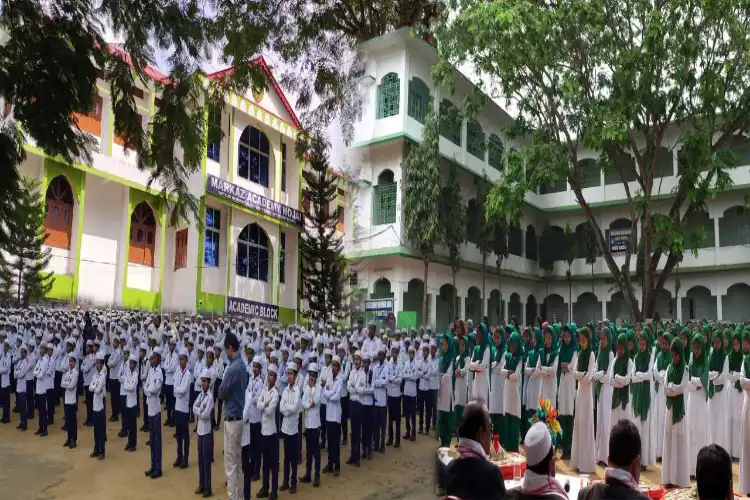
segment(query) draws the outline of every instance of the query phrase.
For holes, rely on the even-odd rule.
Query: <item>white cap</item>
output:
[[[354,354],[353,356],[355,357],[359,357],[361,360],[363,357],[361,351],[357,350]]]
[[[552,447],[552,440],[548,429],[545,423],[541,422],[537,422],[531,426],[524,440],[524,444],[526,456],[526,461],[528,466],[535,466],[542,462],[549,453]]]
[[[297,370],[297,366],[296,363],[292,362],[288,362],[286,366],[286,370],[289,371],[294,371],[296,374]]]
[[[137,363],[138,362],[138,358],[135,354],[131,354],[128,360],[128,361],[132,361]]]
[[[187,349],[185,348],[181,348],[178,353],[178,357],[179,356],[189,357],[189,353]]]
[[[311,372],[313,372],[318,373],[319,369],[317,364],[315,363],[311,363],[308,367],[308,373]]]
[[[103,351],[98,351],[96,354],[96,360],[99,361],[103,361],[105,360],[105,356]]]
[[[261,365],[262,363],[261,357],[259,355],[255,355],[252,360],[252,363]]]
[[[161,358],[162,354],[162,349],[159,347],[155,347],[153,350],[152,355],[159,355]]]
[[[204,368],[201,372],[200,374],[200,378],[203,379],[209,379],[209,381],[212,377],[212,373],[210,369]]]
[[[271,372],[275,374],[276,376],[278,373],[278,369],[277,365],[273,364],[270,364],[268,367],[268,372]]]
[[[336,355],[332,357],[332,363],[336,363],[340,365],[341,363],[341,358],[337,355]]]

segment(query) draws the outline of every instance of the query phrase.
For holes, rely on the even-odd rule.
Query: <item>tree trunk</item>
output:
[[[569,312],[568,318],[568,322],[572,322],[572,285],[571,274],[570,269],[567,274],[569,291],[568,314]]]
[[[457,312],[455,311],[457,299],[457,290],[455,285],[456,281],[456,269],[452,269],[452,289],[453,293],[451,299],[450,307],[449,308],[450,314],[449,318],[452,323],[457,314]]]
[[[594,265],[592,262],[591,267],[592,286],[592,294],[596,295],[595,292],[595,286],[594,269]]]
[[[422,315],[423,321],[426,325],[429,324],[429,319],[427,318],[428,310],[428,297],[427,293],[428,277],[428,271],[429,261],[430,260],[426,259],[422,262],[424,263],[423,288],[423,297],[422,302],[423,306]],[[436,331],[438,326],[437,323],[437,317],[436,320]]]
[[[23,265],[20,260],[20,257],[19,259],[19,270],[18,274],[17,293],[17,302],[20,306],[18,307],[23,306],[22,295],[22,283],[23,269]]]

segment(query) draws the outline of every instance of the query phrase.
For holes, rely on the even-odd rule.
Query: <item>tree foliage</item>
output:
[[[335,202],[337,195],[336,179],[329,169],[328,144],[322,138],[312,138],[308,155],[309,170],[303,170],[303,179],[307,185],[304,189],[304,197],[310,201],[309,208],[304,209],[305,221],[305,230],[300,240],[300,251],[302,259],[302,271],[304,275],[304,292],[310,308],[302,313],[313,320],[327,322],[335,318],[342,318],[347,311],[346,276],[346,263],[343,254],[343,238],[335,233],[339,216],[343,208],[330,209],[331,204]]]
[[[404,232],[406,239],[424,263],[424,289],[422,319],[427,320],[427,275],[428,267],[434,256],[436,245],[440,243],[442,235],[439,213],[439,200],[441,187],[440,170],[441,158],[439,148],[439,118],[434,111],[430,111],[425,120],[422,143],[411,145],[407,156],[402,164],[403,179],[402,186],[402,203],[401,212],[404,218]]]
[[[735,137],[750,130],[750,66],[746,62],[750,41],[746,27],[750,18],[750,5],[746,2],[700,2],[693,0],[654,3],[648,0],[608,0],[549,2],[463,0],[437,30],[442,60],[435,74],[450,84],[453,64],[472,63],[490,96],[512,100],[519,114],[507,132],[512,137],[524,137],[529,145],[509,154],[509,169],[489,198],[488,209],[491,215],[521,209],[519,202],[526,192],[562,179],[568,183],[591,228],[603,258],[635,319],[653,316],[657,297],[670,274],[686,252],[695,250],[696,237],[687,242],[683,236],[690,215],[705,209],[707,201],[732,185],[730,171],[738,162],[730,146]],[[630,245],[623,265],[615,260],[583,190],[581,160],[586,149],[599,152],[598,165],[622,179],[634,239],[638,234],[643,244],[644,270],[641,291],[643,307],[639,307],[630,270],[631,257],[638,244]],[[670,194],[661,192],[661,165],[671,164],[673,135],[680,135],[679,177]],[[670,195],[665,209],[656,207],[657,196]],[[520,175],[525,164],[526,175]]]
[[[46,239],[44,224],[45,211],[44,203],[39,191],[40,181],[26,177],[21,177],[17,197],[13,202],[13,218],[5,221],[8,232],[13,236],[0,249],[0,302],[8,302],[25,307],[32,303],[42,300],[50,290],[54,281],[53,273],[46,270],[51,259],[50,248],[43,246]]]

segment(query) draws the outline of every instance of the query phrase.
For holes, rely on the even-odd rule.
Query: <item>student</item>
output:
[[[478,400],[488,404],[489,400],[490,384],[490,378],[489,369],[492,358],[492,353],[493,349],[490,347],[491,341],[488,334],[487,328],[482,322],[476,332],[476,340],[477,344],[474,347],[469,370],[472,372],[473,376],[471,395],[471,400]]]
[[[731,448],[731,455],[733,459],[739,459],[742,441],[736,438],[741,435],[742,421],[743,391],[740,382],[742,375],[743,354],[742,343],[742,338],[740,326],[731,334],[730,352],[728,353],[729,385],[727,389],[729,393],[729,400],[728,411],[730,418],[730,424],[729,431],[732,443]]]
[[[211,424],[211,419],[213,404],[213,396],[210,391],[211,379],[212,375],[210,371],[204,368],[200,374],[201,391],[196,397],[195,403],[193,405],[193,413],[198,422],[197,429],[198,441],[199,486],[194,493],[201,494],[205,498],[212,496],[211,473],[211,464],[213,453],[213,432]]]
[[[68,364],[68,369],[64,372],[60,382],[61,389],[64,390],[64,421],[67,434],[67,439],[63,446],[72,449],[77,448],[77,384],[79,375],[77,365],[77,355],[72,351],[67,354]]]
[[[654,428],[655,419],[653,385],[652,380],[653,360],[648,326],[637,335],[636,355],[633,360],[633,370],[631,382],[631,390],[633,414],[633,420],[639,431],[641,438],[641,464],[644,468],[656,463],[656,448]]]
[[[540,372],[536,371],[540,353],[543,352],[543,336],[539,327],[535,327],[529,341],[529,347],[525,355],[526,356],[524,372],[525,377],[524,382],[524,405],[527,409],[522,422],[524,430],[523,434],[524,438],[528,428],[528,423],[533,417],[539,404],[542,380],[540,376]]]
[[[666,485],[685,487],[690,485],[689,464],[691,460],[689,456],[690,452],[688,418],[686,414],[685,394],[690,388],[690,377],[686,364],[682,342],[678,337],[671,340],[670,348],[671,360],[667,370],[664,389],[666,400],[665,426],[661,470],[661,482]]]
[[[81,370],[83,377],[86,412],[86,418],[83,425],[86,427],[93,426],[93,394],[89,388],[92,380],[96,372],[96,364],[95,355],[93,349],[94,344],[92,340],[87,340],[85,347],[86,354],[81,363]]]
[[[562,333],[562,341],[559,348],[557,376],[559,381],[557,410],[558,414],[558,420],[562,429],[562,437],[560,441],[563,460],[570,460],[573,434],[573,420],[576,390],[576,383],[573,373],[577,363],[577,347],[575,337],[577,330],[576,325],[571,323],[564,326]]]
[[[163,380],[161,365],[161,357],[162,353],[161,348],[155,347],[152,354],[151,361],[151,368],[144,389],[147,398],[149,425],[149,439],[150,453],[150,467],[145,473],[146,476],[155,479],[162,476],[162,464],[161,405],[160,397]]]
[[[128,371],[123,381],[123,385],[126,395],[123,418],[125,421],[125,427],[128,440],[124,451],[133,452],[136,450],[137,442],[137,427],[138,405],[138,384],[139,380],[138,361],[138,357],[134,354],[130,354],[128,361]]]
[[[288,363],[286,368],[289,385],[284,390],[279,405],[283,418],[281,430],[284,446],[283,481],[280,490],[284,491],[288,490],[292,494],[296,493],[297,479],[297,469],[299,462],[298,454],[300,446],[299,441],[300,437],[299,418],[302,407],[302,397],[297,379],[297,372],[298,368],[296,363]]]
[[[220,387],[224,377],[225,368],[225,361],[222,356],[222,347],[219,343],[213,346],[215,360],[213,365],[214,371],[214,403],[217,411],[216,412],[214,431],[219,431],[221,427],[223,404],[223,399],[218,397],[218,388]]]
[[[189,391],[192,380],[192,375],[187,367],[189,354],[186,348],[181,348],[178,352],[178,367],[173,375],[173,392],[175,404],[174,412],[175,434],[177,446],[177,456],[173,466],[185,469],[188,467],[190,444],[189,419],[189,399],[190,395]]]
[[[663,332],[657,343],[658,352],[656,356],[653,368],[654,388],[654,392],[655,396],[653,408],[653,415],[656,419],[652,425],[656,427],[656,442],[655,451],[657,460],[662,458],[665,426],[666,402],[666,398],[664,388],[666,384],[666,372],[671,360],[670,347],[672,338],[669,332]]]
[[[106,415],[105,396],[107,376],[107,372],[105,366],[105,356],[103,350],[96,353],[96,370],[97,372],[91,382],[90,389],[93,395],[94,429],[94,447],[90,457],[102,460],[105,458],[106,429]]]
[[[321,399],[323,388],[318,385],[318,373],[319,369],[317,363],[311,363],[308,367],[308,380],[303,392],[301,405],[304,412],[305,424],[305,432],[306,466],[304,476],[298,479],[302,483],[309,483],[312,481],[314,487],[320,486],[320,465],[321,457],[320,452],[321,448],[320,444],[321,410]],[[314,480],[312,474],[314,461]],[[328,376],[332,378],[332,371]]]
[[[391,356],[386,365],[386,377],[387,383],[386,388],[388,411],[388,439],[385,446],[393,446],[400,449],[401,434],[402,402],[402,376],[401,365],[399,362],[399,347],[397,342],[394,342],[391,348]],[[394,433],[394,425],[395,427],[395,436]]]
[[[728,386],[729,362],[720,330],[716,330],[712,340],[713,348],[710,353],[708,365],[709,373],[709,381],[708,420],[710,427],[710,440],[726,450],[731,449],[729,432],[731,428],[731,420],[729,416],[729,400],[730,392]]]
[[[252,360],[249,381],[246,389],[243,413],[243,419],[242,454],[244,499],[248,500],[250,496],[251,482],[260,480],[261,464],[261,423],[262,417],[261,412],[257,407],[258,398],[265,388],[261,374],[262,361],[260,355],[255,355]]]
[[[147,395],[145,391],[145,388],[151,366],[150,361],[150,349],[142,344],[140,348],[140,358],[139,381],[142,392],[143,424],[139,431],[144,432],[149,432],[148,406],[147,401]]]
[[[35,434],[44,437],[48,435],[47,427],[48,425],[48,418],[46,378],[46,374],[48,367],[51,362],[48,352],[48,343],[40,343],[40,353],[41,357],[36,364],[34,371],[34,377],[36,381],[36,393],[35,398],[36,402],[36,406],[39,411],[38,428]]]
[[[349,376],[347,387],[350,397],[351,429],[351,437],[350,456],[346,463],[352,465],[360,466],[361,452],[360,448],[362,436],[362,407],[360,400],[359,388],[365,385],[365,374],[362,365],[362,355],[360,351],[356,351],[353,356],[353,362],[354,366]]]
[[[374,449],[380,453],[385,453],[386,435],[387,403],[388,368],[386,364],[386,354],[387,350],[386,346],[382,345],[377,349],[377,358],[372,368],[373,374],[373,385],[374,389],[373,396],[374,401],[373,416],[373,433]]]
[[[276,385],[278,368],[274,363],[267,366],[267,385],[258,398],[257,407],[261,412],[262,416],[261,427],[261,441],[263,468],[262,488],[255,497],[277,499],[279,464],[279,447],[276,423],[276,409],[279,404],[279,397]]]
[[[362,453],[361,457],[372,460],[373,444],[374,386],[374,374],[371,368],[371,359],[369,354],[363,352],[362,359],[362,364],[364,372],[364,376],[359,379],[359,385],[357,390],[359,395],[362,415],[361,419],[362,425],[362,429],[361,433],[362,439]],[[431,414],[428,412],[427,422],[429,425]],[[427,396],[427,402],[429,403],[430,394],[428,391]],[[428,359],[431,365],[431,359]],[[433,372],[431,368],[430,374]]]
[[[16,379],[16,403],[20,417],[20,422],[16,429],[23,431],[27,430],[28,426],[27,422],[28,414],[27,406],[28,402],[27,393],[27,381],[26,377],[30,367],[28,356],[28,348],[26,344],[22,344],[19,350],[20,356],[14,368],[14,372]]]
[[[111,343],[112,349],[107,361],[107,365],[109,372],[109,388],[112,412],[108,422],[116,422],[119,420],[121,411],[120,404],[120,390],[119,377],[123,354],[120,344],[120,338],[112,332],[111,337]]]
[[[739,476],[740,480],[739,493],[745,496],[750,495],[750,356],[747,352],[750,348],[750,329],[746,328],[743,332],[742,336],[743,346],[743,352],[742,373],[739,381],[743,392],[743,403],[741,415],[741,430],[739,438],[741,443],[739,467]]]
[[[8,339],[5,339],[0,342],[0,405],[2,408],[2,416],[0,423],[6,424],[10,422],[10,408],[11,380],[14,376],[12,372],[12,359]],[[0,336],[3,336],[5,332],[0,331]]]
[[[505,429],[503,434],[505,438],[503,445],[507,451],[517,452],[519,448],[522,412],[521,403],[521,384],[523,369],[523,356],[519,334],[513,329],[508,342],[508,349],[505,355],[503,374],[505,381],[503,406],[505,411],[504,420]]]
[[[540,400],[549,400],[552,408],[556,408],[557,400],[557,380],[558,352],[552,330],[548,324],[543,331],[543,344],[539,355],[536,369],[538,375],[542,380],[541,385]]]
[[[501,443],[505,444],[504,425],[504,407],[503,403],[505,388],[505,377],[503,373],[505,362],[505,339],[501,328],[495,328],[493,335],[491,350],[491,356],[489,398],[488,405],[491,417],[493,434],[499,435]]]
[[[690,443],[691,447],[689,451],[690,461],[689,474],[694,477],[697,463],[697,454],[699,450],[710,443],[710,427],[707,420],[708,416],[709,380],[709,368],[707,363],[703,336],[699,332],[693,335],[692,345],[693,349],[693,355],[691,359],[689,368],[690,382],[690,392],[687,407],[687,421],[690,427]]]
[[[441,340],[441,353],[439,365],[440,381],[440,386],[437,405],[438,415],[438,427],[437,431],[441,447],[450,447],[452,436],[455,430],[455,426],[453,418],[453,392],[455,380],[454,359],[455,353],[453,343],[453,337],[449,334],[443,334]]]
[[[626,333],[620,333],[617,338],[617,354],[615,359],[611,366],[610,375],[614,383],[610,420],[612,426],[622,419],[633,420],[632,411],[632,403],[630,395],[630,384],[633,371],[633,362],[630,355],[629,344]]]
[[[120,415],[121,429],[117,437],[127,437],[126,423],[126,419],[125,415],[126,411],[126,392],[124,386],[124,381],[129,370],[129,362],[130,350],[126,342],[126,336],[122,334],[122,341],[123,349],[122,347],[123,359],[120,365],[118,377],[119,393]]]
[[[572,435],[572,441],[570,467],[574,470],[585,473],[596,473],[596,446],[594,430],[594,392],[592,384],[596,367],[596,360],[592,350],[591,333],[588,327],[584,327],[579,330],[579,350],[573,375],[578,384],[575,401],[575,417]]]
[[[430,410],[432,428],[437,432],[437,400],[440,383],[439,363],[438,346],[434,339],[429,341],[430,349],[430,358],[432,366],[428,383],[429,389],[428,398],[428,402]],[[373,366],[375,359],[371,357],[372,360],[371,369],[375,370]]]
[[[419,427],[418,434],[429,434],[432,417],[431,407],[429,403],[429,385],[434,365],[430,358],[430,348],[428,343],[423,342],[421,346],[422,354],[418,361],[418,369],[419,379],[417,395],[417,402],[419,418]],[[424,419],[426,412],[426,423]]]
[[[328,427],[327,434],[328,463],[323,470],[324,473],[331,473],[335,476],[340,475],[340,440],[342,429],[342,393],[344,385],[344,377],[341,371],[341,358],[337,355],[332,357],[331,372],[331,377],[326,381],[326,385],[323,388],[322,397],[327,401],[326,426]]]
[[[408,348],[408,359],[401,368],[401,375],[404,382],[403,399],[403,411],[405,422],[405,429],[406,433],[403,437],[405,440],[416,441],[416,409],[418,393],[418,382],[419,378],[418,369],[418,362],[416,359],[416,348],[412,346]]]
[[[456,428],[459,421],[468,402],[469,389],[468,386],[470,355],[468,348],[468,338],[465,336],[455,338],[456,347],[458,352],[455,361],[455,366],[453,382],[454,420]]]

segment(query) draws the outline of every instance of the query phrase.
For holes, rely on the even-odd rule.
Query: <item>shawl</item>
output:
[[[713,338],[719,340],[720,346],[718,349],[714,347],[711,352],[709,358],[709,371],[721,372],[723,369],[724,363],[727,357],[723,339],[721,333],[719,333]],[[712,380],[709,384],[710,397],[722,391],[724,386],[722,385],[715,385]]]
[[[613,375],[627,376],[628,364],[630,357],[626,335],[624,333],[620,333],[617,339],[618,349],[621,344],[624,348],[624,355],[622,356],[618,355],[615,361],[613,369]],[[629,387],[625,387],[619,388],[615,387],[613,391],[612,402],[612,410],[619,406],[623,409],[625,409],[629,401]]]
[[[702,334],[696,333],[693,337],[693,344],[698,343],[701,351],[699,356],[693,355],[689,365],[689,377],[697,377],[700,379],[703,386],[706,399],[710,399],[708,377],[709,371],[705,361],[705,348]]]
[[[589,359],[592,352],[592,348],[591,335],[590,331],[588,327],[582,327],[579,332],[579,339],[583,336],[586,340],[587,349],[581,349],[580,344],[578,345],[579,351],[576,369],[576,371],[580,372],[584,372],[588,369]]]
[[[667,332],[662,333],[662,346],[666,340],[666,350],[661,346],[656,358],[657,369],[659,372],[663,371],[667,369],[671,361],[670,346],[671,346],[672,336]],[[655,382],[655,388],[658,393],[660,385],[658,382]]]
[[[611,351],[611,336],[609,328],[605,326],[601,330],[601,336],[604,342],[600,341],[597,354],[597,371],[607,372],[609,368],[609,359]],[[595,392],[598,397],[601,390],[602,384],[599,380],[595,385]]]
[[[557,373],[558,385],[562,374],[562,363],[569,363],[577,350],[577,329],[575,324],[571,323],[566,325],[563,331],[563,334],[560,339],[558,355],[558,362]],[[571,340],[566,344],[564,340],[565,336],[565,331],[569,332]],[[573,367],[568,367],[572,370]]]
[[[666,383],[680,384],[684,375],[685,367],[684,350],[682,343],[678,336],[672,339],[670,346],[670,351],[679,354],[679,361],[677,365],[674,364],[674,361],[670,362],[667,372]],[[676,424],[684,418],[685,410],[684,393],[679,395],[666,397],[666,408],[672,411],[672,423]]]
[[[736,330],[731,336],[731,338],[728,367],[730,372],[741,372],[743,363],[742,342],[742,336],[739,330]],[[739,380],[737,380],[734,385],[736,390],[741,393],[742,391]],[[737,344],[737,349],[735,352],[735,340]]]
[[[530,336],[529,348],[527,351],[527,366],[534,368],[536,368],[540,353],[543,352],[543,336],[539,327],[535,327],[533,330],[534,343],[532,346],[531,335]]]
[[[633,415],[643,420],[647,420],[651,400],[650,396],[651,388],[651,384],[650,379],[636,384],[631,384],[631,390],[633,398]],[[639,336],[645,339],[645,350],[640,350],[640,338],[636,346],[637,352],[634,359],[634,372],[649,372],[649,366],[651,354],[649,334],[649,329],[644,329]]]
[[[554,331],[548,326],[545,330],[545,334],[549,332],[552,338],[551,343],[549,347],[546,346],[546,342],[543,340],[539,354],[541,359],[542,366],[548,367],[552,365],[557,357],[558,353],[555,335]]]
[[[521,342],[519,335],[514,329],[510,336],[508,349],[505,355],[505,362],[506,360],[505,369],[511,371],[515,371],[520,360],[522,362]],[[514,348],[514,352],[511,352],[510,348],[511,344]]]

